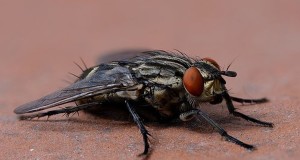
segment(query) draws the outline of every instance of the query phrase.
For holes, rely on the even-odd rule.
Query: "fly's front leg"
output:
[[[245,103],[256,104],[268,102],[268,99],[267,98],[255,99],[247,99],[241,98],[230,96],[231,100],[237,102],[244,104]]]
[[[151,136],[145,127],[141,119],[137,113],[136,112],[132,105],[126,100],[125,99],[126,106],[131,115],[132,116],[134,121],[137,125],[143,137],[144,145],[144,152],[141,154],[145,154],[144,155],[148,153],[149,148],[148,135],[150,135]]]
[[[248,116],[242,113],[235,111],[235,108],[232,102],[232,97],[230,97],[227,91],[226,91],[222,93],[224,99],[225,99],[227,106],[228,109],[230,113],[237,117],[239,117],[251,122],[259,124],[263,126],[269,127],[273,127],[273,123],[267,122],[262,121]],[[238,99],[240,98],[234,100],[241,100],[241,101],[244,99]],[[264,99],[259,100],[262,101],[264,101]],[[233,100],[235,98],[234,96]]]
[[[21,115],[19,118],[22,120],[26,120],[35,118],[39,118],[47,116],[49,117],[50,116],[63,113],[67,116],[68,116],[72,113],[78,113],[78,111],[101,104],[97,102],[93,102],[95,103],[80,104],[82,105],[75,106],[71,106],[55,110],[53,110],[45,112],[41,112],[33,114],[27,115]]]

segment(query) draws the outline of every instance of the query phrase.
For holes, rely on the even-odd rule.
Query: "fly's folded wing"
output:
[[[60,105],[71,102],[81,99],[86,98],[97,95],[113,92],[125,90],[130,87],[134,87],[137,83],[133,78],[128,68],[124,67],[114,64],[101,64],[101,65],[94,67],[90,72],[86,74],[85,78],[82,79],[61,90],[54,92],[39,99],[25,104],[20,106],[13,111],[17,114],[21,114],[33,112],[42,110]]]

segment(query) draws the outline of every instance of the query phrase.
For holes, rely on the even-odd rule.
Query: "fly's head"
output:
[[[235,77],[236,76],[236,72],[232,71],[227,71],[229,70],[223,71],[221,70],[219,64],[214,60],[210,58],[204,58],[199,61],[195,62],[191,67],[186,70],[183,76],[183,85],[187,93],[187,98],[190,103],[193,107],[197,107],[201,102],[211,102],[215,100],[215,95],[220,94],[226,90],[225,86],[224,86],[226,82],[225,81],[222,77],[222,75],[231,77]]]

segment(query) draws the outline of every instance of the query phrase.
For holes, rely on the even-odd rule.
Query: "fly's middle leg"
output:
[[[133,118],[134,121],[137,125],[143,137],[144,145],[144,150],[142,154],[145,155],[148,153],[149,149],[148,135],[151,136],[145,127],[141,119],[137,113],[136,112],[133,106],[126,100],[125,99],[125,103],[128,110]]]
[[[211,125],[219,132],[219,134],[225,138],[229,141],[239,145],[245,148],[250,150],[254,150],[255,148],[255,147],[249,144],[247,144],[239,140],[234,137],[233,137],[230,135],[221,127],[206,114],[199,109],[198,109],[194,111],[196,112],[195,113],[200,116],[202,117]]]
[[[199,109],[194,109],[180,114],[179,118],[183,121],[185,121],[189,120],[194,117],[199,118],[198,116],[199,116],[203,117],[206,121],[216,129],[221,136],[225,138],[229,141],[239,145],[247,149],[251,150],[255,149],[255,147],[249,144],[247,144],[235,138],[230,135],[220,126],[206,114]]]
[[[191,110],[180,114],[179,117],[180,120],[184,121],[188,121],[192,120],[195,116],[197,112],[195,110]]]

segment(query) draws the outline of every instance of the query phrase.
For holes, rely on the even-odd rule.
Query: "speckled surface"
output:
[[[27,1],[0,1],[0,8],[0,112],[0,157],[4,159],[170,159],[178,158],[187,159],[295,159],[300,156],[299,141],[300,89],[299,85],[300,31],[300,3],[296,1],[237,1],[173,1],[164,2],[124,1],[106,2],[84,1],[46,1],[31,0]],[[98,57],[117,50],[143,48],[172,50],[177,49],[195,57],[211,57],[218,61],[221,67],[225,68],[233,61],[230,69],[238,73],[237,78],[226,78],[231,95],[254,98],[266,96],[271,100],[269,103],[250,106],[237,106],[241,112],[263,120],[275,123],[275,128],[271,129],[257,126],[229,115],[224,104],[213,106],[207,105],[202,108],[232,135],[258,147],[256,151],[250,152],[236,145],[225,141],[205,122],[162,125],[148,122],[147,126],[153,137],[151,141],[151,154],[147,157],[137,157],[143,150],[142,138],[135,124],[129,121],[120,121],[108,118],[95,117],[84,113],[67,118],[60,115],[31,121],[19,121],[13,112],[14,108],[67,85],[63,80],[74,80],[67,72],[79,74],[80,70],[72,63],[82,57],[89,66],[94,65]]]

